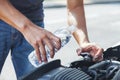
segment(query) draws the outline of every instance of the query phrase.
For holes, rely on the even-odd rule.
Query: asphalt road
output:
[[[105,49],[115,44],[120,41],[120,35],[119,37],[120,31],[120,3],[113,3],[108,4],[101,4],[85,5],[85,9],[87,25],[88,30],[89,38],[91,42],[95,42],[99,44],[99,45]],[[64,7],[58,8],[45,8],[45,18],[46,24],[45,22],[46,27],[49,31],[53,32],[58,28],[62,27],[66,27],[67,25],[67,18],[66,8]],[[75,50],[79,47],[73,37],[72,37],[71,41],[63,48],[59,51],[57,53],[55,56],[55,60],[56,58],[60,58],[62,62],[63,65],[65,65],[72,61],[73,61],[80,58],[81,57],[78,57]],[[16,80],[15,75],[11,61],[9,56],[7,59],[1,75],[3,77],[0,80]]]

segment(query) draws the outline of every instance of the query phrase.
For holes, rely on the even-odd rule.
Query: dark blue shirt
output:
[[[43,11],[43,0],[10,0],[10,1],[17,10],[18,10],[31,20],[34,21],[42,21],[44,16]]]

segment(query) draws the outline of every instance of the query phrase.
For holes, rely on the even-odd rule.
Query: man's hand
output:
[[[33,23],[30,21],[32,20],[30,20],[20,12],[11,4],[9,0],[0,0],[0,19],[4,21],[21,32],[24,36],[27,41],[33,46],[35,50],[39,61],[42,61],[42,57],[44,62],[45,61],[47,61],[45,47],[46,45],[49,48],[50,52],[50,56],[53,57],[54,55],[54,51],[55,47],[57,49],[59,49],[61,45],[60,44],[60,40],[59,38],[55,36],[51,33],[50,32],[45,30],[46,29],[41,28]]]
[[[25,38],[34,48],[39,61],[40,63],[42,60],[42,58],[44,62],[47,62],[46,54],[47,55],[45,50],[45,46],[47,46],[49,48],[50,52],[50,57],[53,58],[54,54],[55,47],[56,49],[60,49],[61,45],[61,42],[59,38],[54,35],[50,32],[42,28],[41,28],[38,26],[34,24],[30,24],[32,25],[29,25],[29,27],[26,27],[23,32],[22,32]]]
[[[78,55],[79,55],[84,52],[86,52],[90,53],[93,58],[93,61],[101,61],[103,58],[103,49],[96,44],[94,43],[85,43],[80,47],[82,48],[79,48],[76,50]]]

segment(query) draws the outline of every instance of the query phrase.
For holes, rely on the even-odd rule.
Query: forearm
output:
[[[73,34],[78,43],[81,44],[87,42],[89,42],[87,33],[86,24],[85,16],[84,9],[83,1],[81,0],[67,0],[68,6],[67,5],[68,9],[68,21],[69,25],[73,24],[78,27],[77,28],[77,29]],[[73,18],[70,17],[73,16]]]
[[[14,8],[10,2],[8,1],[10,0],[0,0],[0,19],[6,22],[7,23],[21,32],[23,32],[26,27],[32,24],[32,22],[21,13],[15,8]]]

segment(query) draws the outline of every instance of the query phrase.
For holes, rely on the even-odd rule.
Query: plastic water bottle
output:
[[[54,34],[55,35],[61,39],[61,47],[65,46],[70,40],[71,39],[71,35],[75,30],[76,29],[75,26],[72,25],[72,26],[65,28],[61,28],[55,31]],[[39,62],[37,58],[37,56],[35,52],[35,50],[33,51],[29,54],[28,58],[30,62],[34,67],[38,67],[44,64],[44,62],[40,63]],[[45,48],[47,56],[48,62],[50,58],[50,51],[48,47],[46,45]],[[55,49],[55,52],[57,52],[57,49]]]

